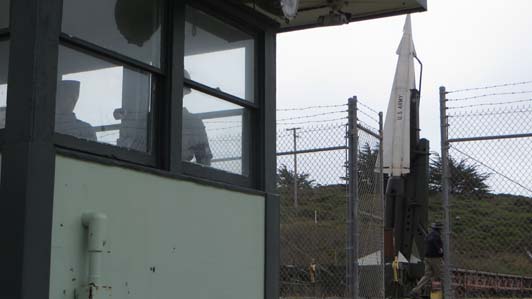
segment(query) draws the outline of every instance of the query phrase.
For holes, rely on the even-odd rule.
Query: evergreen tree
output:
[[[466,158],[459,161],[449,156],[449,167],[451,178],[449,181],[449,190],[451,194],[475,194],[480,195],[489,193],[489,188],[486,183],[486,181],[490,175],[489,173],[481,173],[477,165],[468,163]],[[442,190],[441,182],[442,174],[442,159],[440,155],[435,154],[435,158],[432,158],[430,162],[429,173],[429,191],[434,192],[441,192]]]

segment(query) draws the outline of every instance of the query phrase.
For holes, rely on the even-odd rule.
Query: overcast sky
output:
[[[432,149],[439,151],[439,86],[446,86],[448,90],[512,82],[532,80],[532,17],[532,0],[497,1],[493,0],[428,0],[428,12],[412,14],[413,36],[418,56],[424,65],[421,111],[422,135],[430,140]],[[355,95],[364,103],[380,111],[386,112],[397,59],[395,52],[401,38],[405,15],[368,21],[358,22],[347,25],[286,33],[278,36],[277,92],[278,108],[304,107],[316,105],[346,104],[348,98]],[[294,114],[279,114],[281,119]],[[301,114],[312,114],[307,110]]]

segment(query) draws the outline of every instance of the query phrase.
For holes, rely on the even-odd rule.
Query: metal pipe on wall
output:
[[[89,267],[88,272],[88,282],[89,288],[92,286],[101,286],[102,264],[102,259],[107,243],[107,217],[105,214],[96,212],[89,212],[82,215],[82,224],[87,230],[87,245],[88,263]]]

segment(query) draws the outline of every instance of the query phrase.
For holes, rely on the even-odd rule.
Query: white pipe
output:
[[[96,212],[89,212],[82,215],[82,225],[88,230],[87,241],[87,249],[89,264],[88,285],[94,285],[98,286],[100,283],[102,258],[107,244],[107,217],[105,214]]]

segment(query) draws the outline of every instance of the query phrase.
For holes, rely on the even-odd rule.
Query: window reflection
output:
[[[247,122],[248,114],[246,110],[240,106],[221,100],[198,91],[185,89],[183,103],[183,121],[182,152],[183,160],[242,175],[248,175],[249,167],[249,135],[242,124]]]
[[[74,80],[63,80],[58,83],[57,93],[55,122],[56,132],[74,136],[93,141],[97,141],[96,133],[95,129],[88,123],[78,119],[74,110],[79,99],[80,85],[80,81]]]
[[[9,41],[0,41],[0,129],[5,128],[5,122],[7,99],[7,79],[9,56]]]
[[[161,20],[161,0],[64,0],[63,5],[63,18],[62,29],[65,33],[131,57],[151,65],[160,66],[161,32],[160,28]]]
[[[0,29],[8,28],[9,26],[9,19],[10,5],[10,1],[8,0],[0,0]]]
[[[249,101],[254,101],[254,64],[255,50],[253,37],[241,31],[195,9],[187,7],[185,30],[185,67],[190,73],[192,80],[233,95]]]
[[[60,47],[59,56],[59,78],[56,103],[56,132],[73,136],[82,139],[100,142],[145,152],[150,150],[150,137],[151,123],[150,118],[151,96],[151,75],[98,59],[65,47]]]

